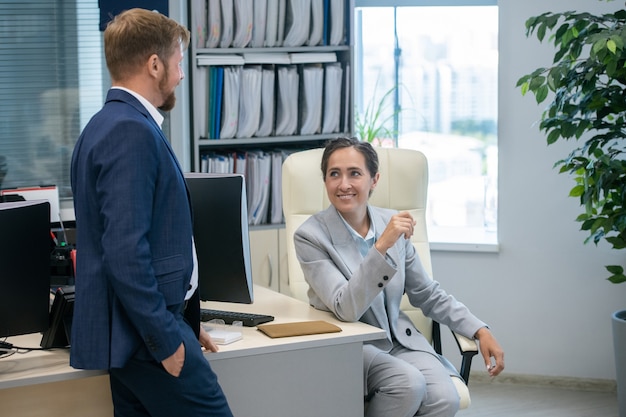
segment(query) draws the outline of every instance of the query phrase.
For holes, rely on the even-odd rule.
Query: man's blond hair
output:
[[[108,25],[104,33],[104,47],[106,62],[112,81],[123,81],[136,72],[148,59],[151,55],[156,54],[165,64],[181,44],[185,49],[189,46],[190,32],[176,21],[157,12],[138,8],[134,8],[123,12],[116,16]]]

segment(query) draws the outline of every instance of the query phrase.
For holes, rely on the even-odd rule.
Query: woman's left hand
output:
[[[483,327],[476,332],[475,337],[479,342],[479,348],[484,359],[487,370],[490,376],[494,377],[501,373],[504,368],[504,352],[490,330],[486,327]],[[492,364],[491,358],[494,358],[495,362]]]

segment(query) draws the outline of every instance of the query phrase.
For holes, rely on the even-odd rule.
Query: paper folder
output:
[[[325,321],[305,321],[303,322],[296,322],[277,324],[265,324],[257,326],[257,329],[261,331],[271,338],[275,338],[307,335],[342,332],[341,328]]]

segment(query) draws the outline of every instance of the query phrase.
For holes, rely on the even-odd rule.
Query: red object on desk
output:
[[[73,273],[75,279],[76,277],[76,249],[72,249],[70,253],[70,256],[72,261]]]

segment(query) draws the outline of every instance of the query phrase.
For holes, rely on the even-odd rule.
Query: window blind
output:
[[[95,112],[101,107],[103,100],[103,83],[102,35],[99,31],[99,12],[97,0],[58,1],[41,0],[25,0],[18,2],[0,2],[0,112],[0,188],[6,188],[54,184],[58,186],[61,198],[71,197],[69,174],[72,151],[81,129]]]

